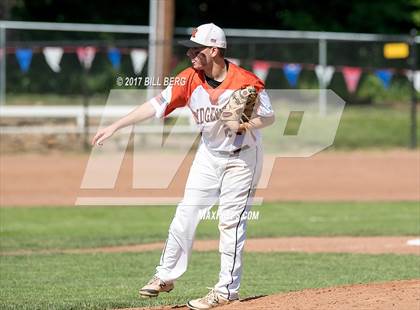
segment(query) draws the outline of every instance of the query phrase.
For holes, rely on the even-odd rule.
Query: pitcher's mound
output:
[[[287,310],[342,310],[346,309],[381,310],[391,309],[396,310],[402,309],[407,310],[420,310],[420,279],[415,280],[395,281],[383,283],[377,283],[353,285],[318,289],[308,289],[300,291],[273,295],[250,299],[234,303],[217,309],[236,310],[276,309]],[[174,307],[167,307],[153,308],[153,310],[184,309],[188,308],[176,306]]]
[[[407,310],[411,309],[420,310],[420,280],[411,280],[409,281],[398,281],[376,284],[369,284],[346,286],[318,289],[311,289],[283,294],[272,295],[225,307],[227,309],[273,309],[292,310],[317,309],[321,310],[354,309],[361,309],[368,310],[379,309],[383,310],[388,309],[403,309]]]

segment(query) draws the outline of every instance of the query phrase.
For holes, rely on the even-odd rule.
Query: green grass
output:
[[[346,106],[344,110],[332,145],[330,149],[344,150],[357,149],[378,149],[405,148],[410,145],[410,122],[409,103],[404,106],[395,107],[383,106]],[[295,138],[290,136],[299,134],[299,130],[305,120],[305,113],[302,118],[293,114],[287,115],[288,111],[280,110],[277,116],[277,122],[286,122],[287,126],[285,132],[279,132],[281,123],[275,124],[264,129],[263,133],[265,144],[265,149],[270,152],[285,152],[285,150],[294,150],[300,151],[306,146],[322,144],[321,141],[326,127],[327,121],[322,122],[312,120],[313,136],[301,137],[292,141],[286,139]],[[420,145],[420,126],[417,126],[417,145]],[[420,124],[420,113],[417,113],[417,123]],[[310,118],[305,121],[311,121]],[[280,138],[285,135],[283,139]]]
[[[396,109],[380,107],[346,107],[343,113],[334,143],[334,148],[339,149],[370,148],[374,147],[379,148],[402,147],[407,147],[410,142],[410,124],[409,103],[402,109]],[[417,145],[420,145],[420,128],[418,125],[417,130]],[[417,123],[420,124],[420,116],[417,112]]]
[[[66,208],[0,208],[0,251],[10,251],[24,249],[58,249],[92,247],[145,243],[165,240],[170,223],[175,211],[175,206],[168,207],[98,207],[92,208],[74,207]],[[420,235],[420,206],[418,202],[325,203],[311,203],[296,202],[292,203],[265,204],[252,209],[260,212],[258,221],[249,221],[248,237],[303,236],[339,236]],[[218,238],[217,221],[205,220],[200,223],[197,233],[197,239]]]
[[[160,304],[183,304],[191,298],[198,297],[208,292],[205,287],[214,285],[218,277],[219,257],[218,252],[193,253],[189,270],[176,284],[175,290],[169,294],[163,294],[157,299],[144,300],[137,297],[137,291],[149,278],[153,273],[155,264],[159,261],[159,252],[136,253],[65,255],[36,255],[13,257],[1,257],[0,266],[1,273],[0,308],[8,309],[96,309],[150,306]],[[367,255],[333,254],[275,253],[270,254],[246,253],[244,260],[244,275],[241,291],[241,297],[304,289],[349,284],[400,279],[420,278],[420,257],[412,255]]]
[[[65,254],[38,254],[14,256],[0,256],[0,309],[104,309],[147,306],[162,304],[183,304],[188,300],[206,293],[205,286],[212,286],[217,281],[220,257],[217,252],[193,252],[189,270],[176,284],[176,288],[171,294],[164,294],[157,299],[145,300],[137,297],[137,290],[153,275],[155,264],[159,261],[160,251],[137,253]],[[176,207],[162,207],[30,208],[0,208],[0,243],[2,252],[23,249],[81,248],[101,246],[141,243],[164,240]],[[241,291],[242,297],[247,296],[339,285],[401,279],[420,278],[420,256],[410,255],[322,254],[292,253],[246,253],[244,260],[244,274]],[[255,205],[254,211],[260,211],[259,221],[249,221],[248,237],[276,236],[395,235],[420,235],[420,207],[418,203],[295,203]],[[197,238],[218,238],[217,221],[202,221],[197,233]]]

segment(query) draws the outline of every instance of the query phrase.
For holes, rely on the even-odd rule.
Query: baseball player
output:
[[[162,292],[170,292],[174,287],[174,283],[186,270],[191,252],[196,228],[202,215],[207,212],[218,202],[218,208],[220,239],[219,250],[221,257],[219,279],[207,295],[201,298],[188,301],[187,306],[191,309],[209,309],[238,300],[242,269],[242,257],[246,233],[246,215],[250,209],[253,195],[261,173],[262,157],[260,129],[274,123],[274,115],[269,98],[264,88],[264,83],[252,73],[226,60],[224,54],[227,46],[224,30],[212,23],[199,26],[193,30],[190,40],[179,42],[188,48],[187,55],[191,61],[191,66],[177,76],[182,83],[171,84],[157,96],[141,105],[129,114],[107,127],[98,131],[91,143],[100,145],[117,130],[152,117],[166,117],[175,109],[181,107],[189,107],[201,132],[201,141],[189,173],[182,201],[178,204],[161,257],[154,276],[138,293],[143,297],[155,297]],[[252,116],[245,120],[229,121],[229,125],[221,120],[223,113],[229,117],[233,113],[223,109],[235,104],[241,96],[247,96],[247,87],[257,94]],[[239,89],[241,91],[232,104],[232,94]]]

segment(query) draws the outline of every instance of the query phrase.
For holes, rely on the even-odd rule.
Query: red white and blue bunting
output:
[[[84,69],[88,70],[91,68],[97,53],[101,51],[99,48],[91,46],[73,47],[64,47],[50,46],[52,47],[36,48],[6,48],[7,53],[14,53],[20,69],[23,73],[27,73],[29,71],[32,60],[33,53],[37,53],[41,52],[44,56],[46,62],[52,71],[57,73],[61,72],[61,68],[60,64],[63,56],[66,53],[76,54],[77,58]],[[106,51],[107,57],[110,63],[115,70],[120,70],[123,53],[124,54],[129,54],[131,58],[134,73],[138,75],[141,74],[147,59],[147,49],[108,48]],[[0,59],[5,54],[3,49],[0,49]]]
[[[44,47],[43,52],[44,56],[47,63],[53,71],[57,73],[61,71],[60,63],[64,52],[63,48],[59,47]]]
[[[295,88],[298,87],[300,74],[302,70],[314,70],[321,87],[328,87],[335,72],[341,72],[347,88],[350,93],[356,92],[361,76],[363,72],[373,73],[381,82],[384,88],[389,88],[392,82],[393,76],[397,73],[406,75],[410,82],[414,80],[414,86],[416,91],[420,92],[420,71],[411,72],[411,70],[401,69],[379,68],[375,69],[367,68],[344,66],[324,66],[312,64],[286,63],[264,60],[254,60],[252,64],[252,72],[265,82],[271,68],[282,69],[285,77],[291,87]],[[76,54],[83,68],[87,70],[91,68],[97,53],[105,51],[94,46],[72,47],[62,47],[53,46],[41,48],[8,48],[5,50],[0,49],[0,57],[3,58],[6,52],[15,54],[17,62],[21,71],[26,74],[29,71],[32,60],[33,53],[42,52],[46,62],[53,72],[60,73],[61,69],[60,65],[62,58],[65,53],[71,53]],[[123,55],[130,55],[133,70],[136,75],[141,75],[147,60],[148,54],[146,49],[134,48],[133,49],[112,47],[105,50],[110,63],[115,70],[120,70]],[[227,58],[233,63],[239,65],[242,61],[237,58]]]
[[[132,62],[134,73],[138,75],[142,72],[143,68],[147,58],[147,50],[143,49],[133,49],[132,51],[131,49],[130,55]]]
[[[319,82],[320,82],[323,87],[327,87],[329,85],[335,70],[336,69],[332,66],[328,66],[316,65],[315,68],[315,72]]]

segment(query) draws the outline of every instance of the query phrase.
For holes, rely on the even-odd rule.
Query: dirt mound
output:
[[[332,309],[336,310],[343,309],[361,309],[368,310],[379,309],[383,310],[390,309],[418,310],[420,306],[420,298],[419,294],[420,286],[420,280],[412,280],[408,281],[396,281],[385,283],[380,283],[346,286],[318,289],[311,289],[283,294],[274,295],[230,305],[222,309],[239,310],[273,309],[292,310],[318,309],[327,310]]]
[[[308,289],[300,291],[273,295],[256,298],[250,298],[221,307],[216,309],[231,310],[255,310],[262,309],[301,310],[342,310],[347,309],[380,310],[396,309],[413,310],[420,310],[420,280],[414,280],[394,281],[390,282],[352,285],[327,288],[317,289]],[[167,306],[168,307],[146,308],[135,308],[139,310],[148,309],[158,310],[179,309],[187,309],[187,307]]]

